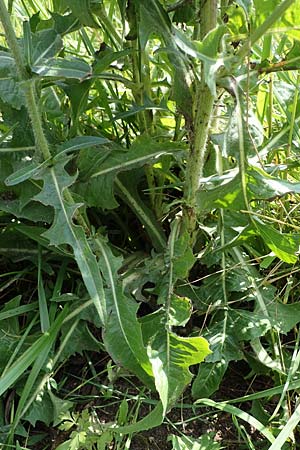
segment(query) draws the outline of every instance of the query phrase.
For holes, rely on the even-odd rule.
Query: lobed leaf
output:
[[[71,246],[73,250],[75,259],[81,272],[86,287],[99,315],[100,320],[102,324],[106,324],[106,306],[102,280],[95,257],[82,227],[74,224],[73,217],[80,204],[69,204],[64,197],[64,192],[66,188],[72,185],[77,176],[71,176],[65,171],[65,166],[71,157],[65,157],[52,167],[43,168],[36,178],[42,180],[44,184],[42,191],[33,198],[47,206],[52,206],[55,211],[54,221],[50,229],[43,233],[43,236],[49,239],[51,245],[58,246],[62,244],[67,244]]]

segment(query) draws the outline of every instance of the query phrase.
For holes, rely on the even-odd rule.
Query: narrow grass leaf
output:
[[[247,423],[252,426],[256,429],[272,443],[276,440],[275,439],[272,433],[260,422],[255,418],[249,414],[236,407],[223,402],[216,402],[212,400],[208,399],[200,399],[195,402],[195,404],[201,404],[221,410],[234,415]]]
[[[59,315],[55,321],[51,326],[48,331],[33,343],[31,347],[24,352],[12,365],[6,370],[4,375],[0,379],[0,396],[11,386],[15,383],[15,382],[28,368],[38,357],[42,353],[48,353],[51,348],[53,343],[55,340],[63,322],[67,314],[67,308],[65,308]]]
[[[117,177],[115,180],[116,190],[116,194],[122,198],[134,212],[144,226],[148,233],[150,237],[154,247],[158,251],[162,251],[166,246],[166,238],[164,234],[163,230],[158,221],[152,212],[144,203],[137,192],[136,185],[129,181],[127,177]]]
[[[275,440],[272,444],[268,449],[269,450],[281,450],[283,447],[284,443],[288,441],[290,437],[290,436],[293,431],[297,426],[300,420],[300,405],[299,403],[294,412],[278,435]]]

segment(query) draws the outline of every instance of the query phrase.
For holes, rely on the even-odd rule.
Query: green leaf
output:
[[[86,321],[80,320],[77,325],[72,334],[71,337],[64,346],[60,356],[60,360],[63,361],[70,357],[72,355],[79,354],[83,355],[83,351],[99,351],[100,344],[92,334],[89,329],[87,325]],[[67,324],[62,327],[61,333],[60,342],[63,342],[64,338],[67,334],[70,328],[68,324]]]
[[[282,16],[278,16],[275,24],[274,25],[275,28],[279,28],[284,27],[285,31],[285,34],[288,34],[293,37],[299,39],[299,32],[296,27],[299,20],[300,12],[300,6],[298,1],[293,1],[291,6],[286,10]],[[274,11],[279,4],[280,6],[281,0],[265,0],[262,2],[258,0],[253,0],[255,8],[255,14],[253,14],[252,23],[253,29],[257,28],[270,16],[270,11]]]
[[[45,232],[43,236],[49,239],[51,245],[58,246],[62,244],[69,244],[73,250],[75,259],[81,272],[87,290],[93,301],[102,324],[106,323],[106,306],[102,280],[98,267],[97,262],[81,226],[74,225],[73,220],[73,216],[80,205],[68,203],[64,197],[64,193],[65,189],[72,185],[75,180],[76,176],[70,176],[64,168],[71,157],[66,157],[58,162],[52,167],[43,169],[35,178],[43,180],[43,189],[34,199],[48,206],[54,207],[55,213],[54,221],[50,229]]]
[[[103,333],[103,341],[107,350],[110,354],[115,362],[121,364],[132,372],[137,376],[147,385],[153,386],[152,375],[152,371],[142,337],[141,327],[137,319],[137,313],[138,305],[130,298],[125,296],[123,292],[122,287],[118,281],[117,271],[120,267],[121,262],[119,258],[115,257],[108,246],[103,239],[97,238],[95,242],[99,253],[99,267],[107,283],[106,296],[108,316]]]
[[[201,209],[210,209],[213,207],[228,208],[234,210],[246,209],[241,188],[241,178],[238,169],[233,169],[220,176],[214,175],[200,180],[201,186],[197,194],[197,202]],[[271,176],[259,167],[249,166],[246,171],[247,191],[248,201],[267,200],[273,200],[277,197],[283,196],[289,193],[300,193],[300,183],[294,183]]]
[[[201,363],[210,352],[207,341],[201,337],[180,337],[164,328],[165,324],[158,322],[155,329],[159,330],[150,341],[148,345],[148,355],[152,366],[156,388],[159,393],[163,406],[164,415],[171,408],[186,387],[192,379],[192,375],[189,369],[190,365]]]
[[[115,427],[115,426],[111,428],[114,432],[124,434],[138,433],[158,426],[162,424],[163,418],[163,409],[162,404],[160,401],[155,408],[145,417],[139,421],[128,425],[119,427]]]
[[[207,434],[195,439],[190,437],[184,436],[180,437],[176,435],[171,435],[168,437],[168,441],[171,441],[173,446],[172,450],[221,450],[221,444],[215,441],[211,434]]]
[[[73,13],[79,20],[81,24],[86,26],[99,28],[98,27],[98,25],[93,16],[91,8],[91,0],[63,0],[63,4],[71,9]]]
[[[157,161],[161,156],[168,154],[173,154],[183,150],[184,146],[181,144],[170,142],[166,142],[160,143],[146,136],[142,136],[134,142],[128,151],[119,146],[113,145],[111,150],[104,148],[91,155],[91,152],[83,153],[79,157],[78,165],[80,172],[79,182],[76,186],[76,191],[85,198],[90,206],[96,206],[108,209],[116,208],[118,205],[114,195],[114,181],[118,173],[131,170],[142,166],[153,161]],[[100,197],[97,192],[102,192]]]
[[[100,137],[94,136],[80,136],[73,138],[66,142],[60,145],[57,149],[57,154],[54,158],[54,160],[60,158],[63,153],[67,153],[77,151],[84,149],[88,149],[99,145],[107,144],[110,142],[108,139]]]
[[[95,63],[93,66],[93,75],[96,75],[101,73],[107,69],[108,69],[111,64],[112,63],[133,53],[133,49],[125,49],[127,50],[118,51],[116,52],[104,50],[103,52],[98,52],[97,57],[96,55]]]
[[[162,155],[173,154],[184,149],[185,146],[179,143],[171,142],[158,142],[147,136],[142,136],[137,138],[128,151],[124,151],[124,149],[118,152],[117,150],[113,151],[101,165],[100,167],[96,169],[92,175],[92,178],[105,175],[112,173],[116,175],[118,172],[128,170],[139,167],[154,160],[157,161]]]
[[[284,304],[278,301],[274,301],[268,305],[268,312],[272,321],[273,326],[281,333],[286,334],[294,328],[300,321],[300,303]]]
[[[33,162],[24,165],[24,167],[23,167],[6,178],[5,183],[8,186],[13,186],[18,184],[24,181],[34,177],[40,170],[41,169],[49,164],[48,160],[40,164]]]
[[[36,422],[38,421],[42,422],[48,426],[51,424],[54,426],[59,423],[59,418],[67,412],[73,406],[73,402],[67,400],[63,400],[56,396],[52,392],[48,387],[44,387],[44,389],[39,392],[36,398],[31,405],[26,413],[21,419],[26,420],[34,427],[36,426]]]
[[[241,350],[241,344],[242,342],[256,339],[264,335],[271,327],[271,323],[268,317],[264,317],[255,313],[236,309],[229,309],[224,312],[216,323],[210,327],[208,332],[204,334],[204,335],[209,342],[212,352],[208,357],[206,361],[208,363],[212,363],[222,361],[226,364],[232,360],[238,360],[243,358],[243,354]]]
[[[151,34],[158,34],[164,42],[167,49],[170,62],[170,67],[173,72],[174,82],[174,86],[173,95],[178,107],[186,117],[191,117],[192,99],[189,87],[189,82],[187,77],[188,71],[188,60],[178,48],[175,38],[176,34],[175,28],[173,27],[168,15],[158,0],[140,0],[136,4],[139,8],[139,18],[140,26],[138,27],[139,33],[139,37],[142,49],[144,49]]]
[[[32,34],[32,48],[33,46],[32,62],[31,60],[32,65],[39,65],[43,60],[48,59],[53,57],[60,52],[63,47],[63,43],[61,37],[56,30],[52,29],[46,29]]]
[[[116,193],[132,210],[144,226],[151,239],[154,248],[158,251],[162,251],[166,245],[166,238],[163,230],[160,224],[154,214],[141,198],[136,182],[136,178],[131,176],[136,173],[130,170],[129,174],[120,175],[115,180]]]
[[[200,365],[198,373],[193,383],[192,388],[192,395],[194,399],[205,398],[209,398],[213,393],[217,391],[226,371],[229,363],[223,360],[212,363],[205,362]]]
[[[298,258],[297,255],[299,252],[299,237],[292,234],[282,233],[276,230],[275,228],[268,224],[263,223],[260,219],[254,217],[254,221],[255,225],[260,235],[268,247],[272,250],[275,255],[283,261],[290,264],[295,264]]]
[[[61,15],[56,12],[52,11],[50,12],[52,19],[53,27],[58,34],[62,36],[77,30],[81,27],[79,21],[73,13]],[[56,7],[55,10],[57,11]]]
[[[178,278],[186,275],[190,262],[189,253],[187,253],[187,242],[184,235],[179,238],[179,230],[180,224],[179,220],[175,220],[171,226],[171,233],[169,243],[169,254],[167,263],[168,271],[164,278],[167,283],[167,289],[162,283],[162,291],[159,296],[165,296],[163,307],[156,312],[142,319],[144,340],[147,344],[147,351],[155,379],[155,385],[163,405],[163,412],[164,416],[193,378],[189,369],[190,365],[201,363],[210,353],[208,343],[203,337],[179,337],[172,330],[172,325],[184,325],[188,320],[191,313],[191,303],[186,299],[182,299],[173,295],[173,287]]]
[[[42,77],[52,77],[62,79],[78,79],[80,80],[86,77],[91,75],[91,69],[89,65],[81,59],[75,57],[71,59],[59,58],[51,58],[44,60],[40,61],[39,64],[34,64],[32,67],[32,71],[38,75]]]
[[[11,76],[8,78],[0,75],[0,97],[3,102],[8,104],[19,111],[25,104],[25,98],[20,83],[18,82]]]
[[[65,318],[67,313],[66,307],[59,315],[53,324],[52,324],[47,333],[46,333],[39,338],[5,371],[5,374],[0,377],[0,397],[11,386],[12,386],[19,377],[23,375],[30,365],[37,359],[40,354],[49,352]]]

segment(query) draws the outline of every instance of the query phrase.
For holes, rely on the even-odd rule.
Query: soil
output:
[[[131,439],[130,447],[125,447],[125,441],[120,447],[112,446],[107,448],[122,450],[126,448],[133,450],[172,450],[172,445],[168,437],[173,434],[178,435],[183,434],[195,439],[202,435],[210,433],[214,440],[220,444],[221,448],[229,450],[246,450],[244,438],[240,436],[230,414],[204,407],[192,408],[193,400],[188,389],[180,403],[175,406],[167,416],[161,426],[135,435]],[[113,393],[111,399],[99,392],[99,385],[107,386],[108,380],[101,380],[97,379],[98,387],[94,384],[86,384],[79,388],[82,377],[72,378],[71,373],[77,373],[81,363],[76,360],[76,371],[70,370],[68,374],[68,386],[64,387],[69,391],[76,389],[76,403],[82,398],[86,400],[77,408],[79,412],[85,409],[96,411],[100,422],[104,423],[115,422],[120,404],[120,398],[119,393],[123,393],[126,398],[131,396],[136,398],[128,401],[129,411],[137,405],[137,396],[142,392],[142,386],[138,389],[139,382],[132,378],[119,377],[113,384]],[[217,394],[212,398],[217,401],[222,401],[240,397],[246,394],[259,391],[271,387],[270,380],[264,376],[245,381],[245,368],[241,362],[231,364],[229,371]],[[55,450],[59,444],[68,440],[70,432],[61,431],[38,424],[36,431],[47,436],[30,450]],[[260,434],[245,423],[239,423],[247,431],[256,450],[263,449],[264,440]],[[149,403],[150,393],[145,393],[146,400],[140,402],[138,419],[145,417],[150,411],[152,407]],[[251,402],[234,405],[250,413]],[[86,371],[86,368],[81,367],[80,371]],[[271,411],[273,405],[269,405]],[[156,398],[152,397],[154,403]],[[87,378],[85,373],[81,373]]]

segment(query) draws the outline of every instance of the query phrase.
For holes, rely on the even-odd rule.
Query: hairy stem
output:
[[[25,67],[22,54],[13,28],[11,23],[9,14],[5,5],[4,0],[0,0],[0,19],[2,23],[4,30],[7,42],[9,46],[11,52],[14,57],[17,69],[18,76],[21,80],[25,80],[29,77]]]
[[[193,127],[190,146],[190,151],[187,163],[186,172],[186,179],[184,191],[185,208],[184,209],[184,220],[185,228],[190,233],[192,244],[194,241],[194,233],[196,226],[196,194],[199,187],[199,181],[203,174],[203,170],[205,161],[205,154],[208,137],[210,123],[213,109],[214,97],[211,92],[205,81],[203,65],[201,71],[201,79],[196,82],[195,95],[193,103]],[[217,0],[204,1],[201,9],[200,38],[203,39],[209,31],[216,27],[217,23]]]
[[[26,69],[20,47],[18,43],[14,29],[10,20],[10,17],[5,5],[4,0],[0,0],[0,21],[2,22],[6,39],[15,62],[19,79],[22,84],[25,97],[27,110],[30,118],[35,140],[37,155],[38,157],[42,156],[45,161],[51,158],[50,148],[43,129],[40,111],[39,111],[35,88],[35,81],[31,79]],[[87,233],[89,229],[83,216],[77,212],[76,215],[76,219],[81,224]],[[74,204],[73,196],[67,188],[64,192],[65,197],[69,203]]]
[[[45,137],[44,131],[43,131],[41,118],[37,103],[35,89],[35,82],[30,78],[26,69],[20,47],[17,40],[15,32],[11,23],[10,18],[3,0],[0,0],[0,19],[3,25],[7,42],[14,58],[17,70],[18,76],[21,82],[23,82],[23,91],[24,91],[27,109],[30,117],[34,134],[37,152],[42,155],[45,160],[49,159],[51,156],[48,143]]]

